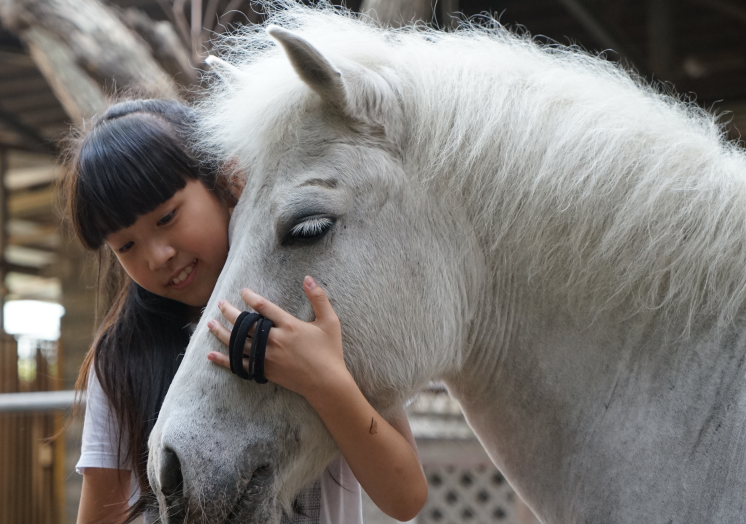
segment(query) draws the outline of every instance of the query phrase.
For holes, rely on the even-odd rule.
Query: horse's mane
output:
[[[610,63],[573,47],[539,44],[525,34],[511,33],[493,20],[464,24],[456,33],[441,33],[421,27],[387,30],[327,5],[310,9],[290,2],[272,12],[269,21],[295,31],[330,56],[345,57],[378,71],[400,94],[407,127],[403,155],[406,171],[466,208],[487,253],[499,260],[498,270],[524,270],[536,285],[598,310],[626,304],[627,313],[656,308],[688,325],[705,314],[730,321],[746,299],[746,153],[735,143],[727,142],[716,117]],[[204,145],[228,157],[244,154],[243,165],[252,165],[245,151],[263,151],[261,137],[289,133],[308,98],[290,65],[264,30],[249,28],[220,42],[225,59],[239,68],[226,83],[213,83],[211,96],[202,103]],[[259,74],[263,82],[251,82]]]

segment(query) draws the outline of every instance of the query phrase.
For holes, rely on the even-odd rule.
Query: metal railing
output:
[[[42,392],[12,393],[0,394],[0,413],[19,412],[27,412],[57,410],[63,410],[72,408],[75,401],[75,391],[44,391]],[[85,395],[83,394],[80,402],[85,405]]]

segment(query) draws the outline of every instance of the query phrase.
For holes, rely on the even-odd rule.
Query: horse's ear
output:
[[[392,87],[380,74],[353,62],[339,59],[337,67],[310,43],[293,32],[272,25],[267,28],[267,32],[281,44],[296,72],[306,84],[326,101],[341,109],[343,113],[366,122],[383,127],[387,136],[395,142],[400,138],[403,127],[398,96]]]
[[[227,84],[229,84],[231,80],[240,75],[240,70],[231,64],[213,55],[209,55],[205,60],[205,62],[210,68],[221,80]]]
[[[266,31],[282,45],[291,63],[298,74],[305,83],[326,100],[341,107],[345,107],[347,95],[344,81],[341,72],[331,64],[328,59],[307,41],[294,33],[274,25],[270,25]]]

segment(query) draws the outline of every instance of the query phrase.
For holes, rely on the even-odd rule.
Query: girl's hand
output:
[[[392,426],[371,406],[358,387],[344,364],[340,323],[324,292],[310,276],[304,280],[304,290],[312,305],[317,320],[308,323],[300,321],[274,304],[249,290],[242,290],[241,295],[247,305],[274,323],[274,327],[270,330],[265,358],[265,374],[269,380],[304,396],[316,411],[337,443],[352,471],[366,492],[382,511],[400,521],[410,520],[421,510],[427,498],[427,485],[406,418],[395,420],[396,427]],[[226,345],[230,339],[230,331],[213,319],[207,326]],[[241,311],[222,300],[219,306],[224,317],[233,324]],[[207,359],[230,369],[229,357],[223,353],[210,352]]]
[[[351,379],[343,358],[340,322],[323,289],[308,275],[304,280],[304,290],[312,305],[316,318],[313,322],[303,322],[269,301],[248,289],[241,290],[241,297],[253,310],[272,321],[274,325],[269,334],[265,356],[265,374],[268,380],[309,398],[324,394],[324,388]],[[224,343],[228,344],[231,332],[215,319],[207,324],[213,334]],[[220,301],[219,307],[224,317],[233,325],[241,311],[225,301]],[[219,352],[210,352],[206,358],[230,370],[229,356]],[[250,347],[249,340],[244,351],[248,354]],[[248,368],[248,359],[244,359],[244,366]]]

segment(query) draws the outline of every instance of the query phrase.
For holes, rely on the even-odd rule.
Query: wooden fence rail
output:
[[[62,413],[34,412],[30,413],[10,413],[0,414],[0,524],[63,524],[64,514],[64,442],[62,437],[50,442],[48,438],[57,433],[64,422]],[[51,364],[41,351],[36,350],[36,367],[32,374],[27,373],[19,380],[17,342],[11,337],[3,337],[0,341],[0,393],[48,391],[57,389],[57,365]]]

